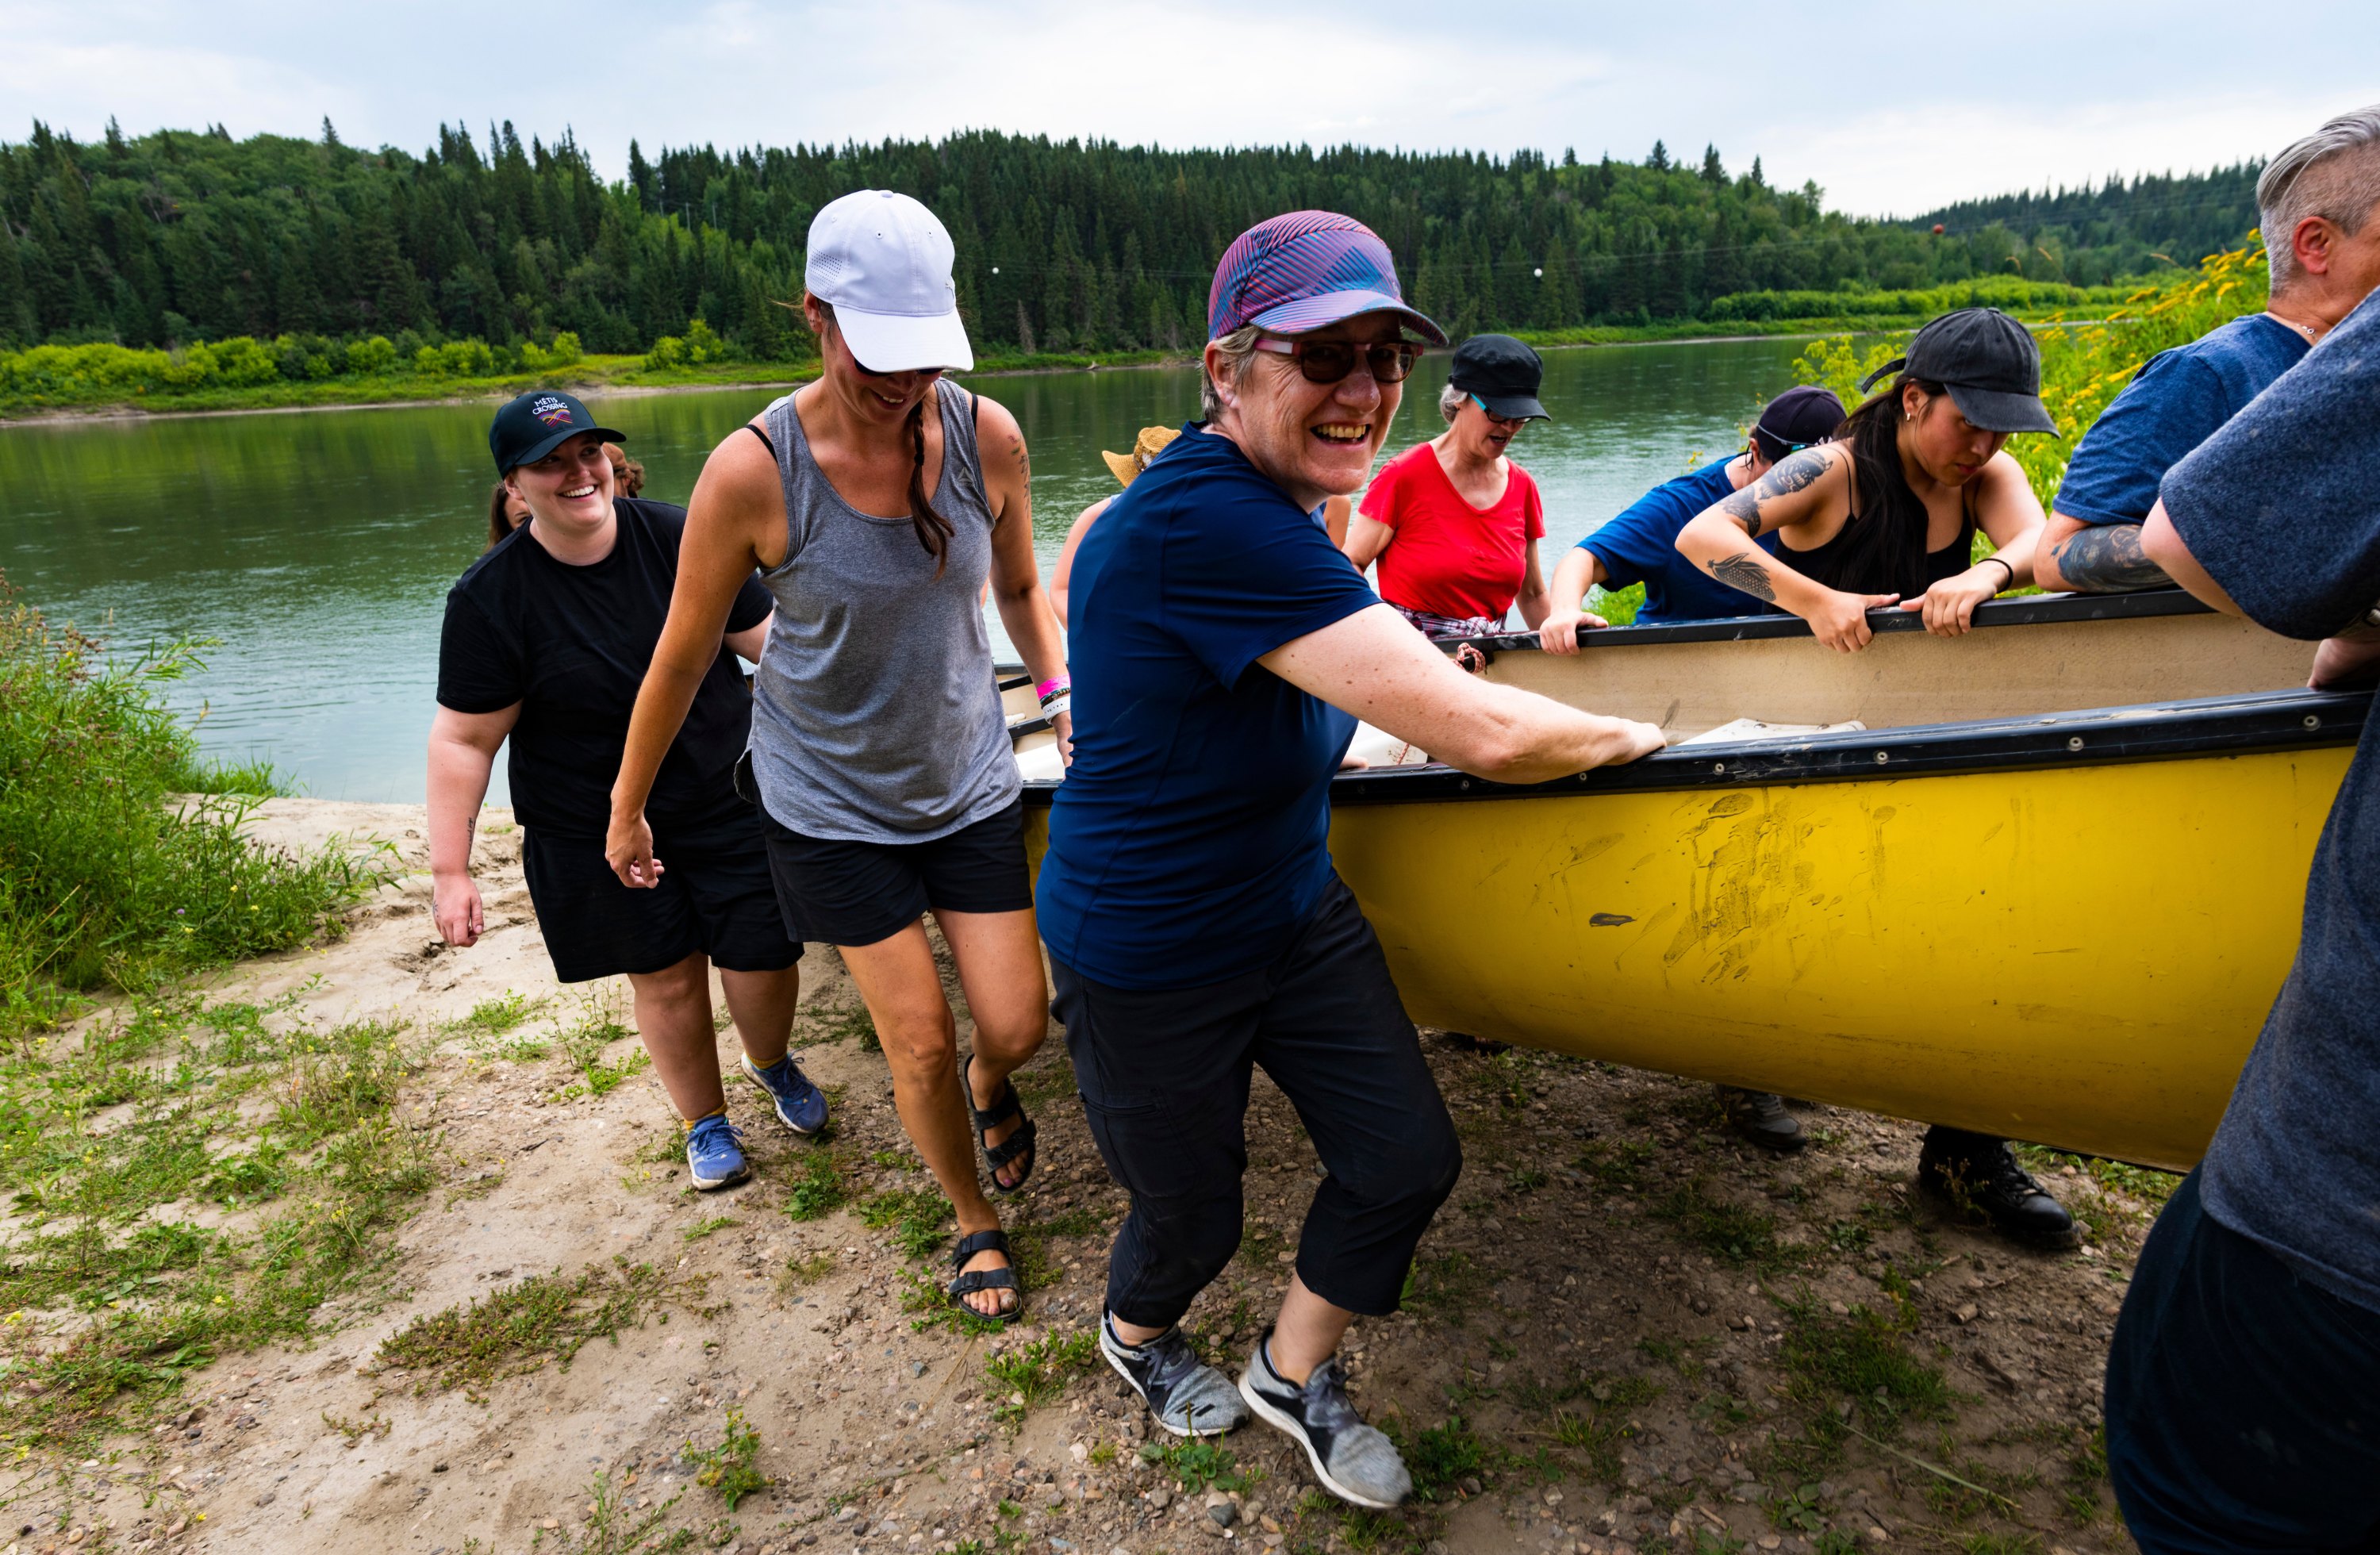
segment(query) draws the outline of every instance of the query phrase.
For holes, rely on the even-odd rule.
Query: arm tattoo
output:
[[[1831,461],[1815,448],[1797,451],[1774,466],[1752,490],[1759,496],[1782,495],[1802,490],[1813,484],[1831,468]]]
[[[1775,602],[1776,593],[1766,569],[1749,554],[1739,553],[1719,558],[1708,565],[1708,570],[1716,579],[1766,602]]]
[[[2052,555],[2065,579],[2078,590],[2088,592],[2126,592],[2172,585],[2172,580],[2165,571],[2144,554],[2142,545],[2142,526],[2133,523],[2088,527],[2052,548]]]
[[[1012,445],[1020,476],[1029,486],[1030,477],[1029,455],[1021,435],[1012,436]]]
[[[1760,505],[1764,501],[1803,491],[1825,475],[1831,464],[1826,456],[1814,448],[1794,453],[1774,466],[1755,482],[1723,500],[1718,507],[1745,530],[1746,536],[1756,540],[1761,532]]]
[[[1733,492],[1718,504],[1720,510],[1737,522],[1744,530],[1748,538],[1756,540],[1760,532],[1760,519],[1755,492],[1749,490]]]

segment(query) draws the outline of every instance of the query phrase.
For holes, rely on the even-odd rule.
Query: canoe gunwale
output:
[[[2047,594],[1988,601],[1977,607],[1971,623],[1975,629],[2214,613],[2210,608],[2178,588],[2114,595]],[[1577,634],[1581,650],[1607,651],[1666,644],[1814,638],[1810,625],[1798,616],[1779,613],[1670,624],[1620,626]],[[1543,650],[1536,632],[1521,632],[1435,641],[1450,656],[1467,644],[1492,653]],[[1925,629],[1920,613],[1890,608],[1867,612],[1865,620],[1874,634],[1921,633]]]
[[[1353,771],[1332,779],[1330,801],[1337,806],[1560,797],[1585,794],[1885,781],[2025,768],[2055,769],[2340,747],[2357,743],[2371,710],[2373,693],[2296,690],[1832,734],[1790,742],[1731,742],[1671,747],[1645,759],[1529,785],[1504,785],[1441,765]],[[1024,784],[1025,803],[1035,808],[1049,806],[1062,784],[1038,780]]]

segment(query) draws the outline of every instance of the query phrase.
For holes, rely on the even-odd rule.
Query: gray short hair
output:
[[[1244,382],[1258,341],[1264,331],[1252,324],[1243,326],[1209,342],[1220,351],[1231,372],[1234,389]],[[1223,407],[1221,398],[1210,374],[1206,371],[1202,363],[1199,415],[1202,421],[1212,422]]]
[[[1459,389],[1450,383],[1442,388],[1439,397],[1438,407],[1443,419],[1450,426],[1454,423],[1463,405],[1470,396],[1468,392]]]
[[[2335,116],[2313,133],[2294,142],[2266,165],[2258,181],[2256,198],[2274,292],[2300,280],[2292,246],[2294,228],[2310,215],[2327,218],[2349,236],[2356,235],[2380,199],[2380,103]]]

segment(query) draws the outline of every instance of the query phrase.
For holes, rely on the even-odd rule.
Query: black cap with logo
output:
[[[1763,456],[1773,462],[1791,453],[1828,441],[1846,415],[1840,400],[1834,393],[1819,385],[1804,384],[1786,391],[1767,405],[1752,430],[1751,438]]]
[[[1536,351],[1511,335],[1475,334],[1462,342],[1453,354],[1449,382],[1452,387],[1475,395],[1491,416],[1505,419],[1550,419],[1536,396],[1542,381],[1543,363]]]
[[[1977,428],[1996,432],[2055,432],[2058,430],[2039,398],[2040,363],[2037,345],[2022,324],[1995,308],[1978,307],[1953,311],[1927,322],[1913,337],[1905,356],[1888,362],[1861,382],[1863,391],[1889,373],[1904,370],[1912,376],[1944,385],[1961,412]]]
[[[520,395],[499,409],[490,428],[489,442],[500,478],[519,466],[540,460],[569,437],[591,431],[607,443],[625,443],[622,433],[599,424],[577,397],[555,391],[532,391]]]

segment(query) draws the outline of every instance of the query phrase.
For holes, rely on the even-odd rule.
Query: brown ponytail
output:
[[[516,526],[508,516],[509,492],[505,482],[500,480],[495,485],[491,494],[489,515],[487,549],[491,549],[510,534]]]
[[[907,489],[913,528],[923,549],[936,559],[935,577],[938,581],[947,565],[948,541],[954,532],[953,526],[931,505],[925,489],[925,440],[923,427],[923,402],[922,398],[910,411],[908,420],[915,457]],[[939,386],[929,389],[929,397],[939,399]],[[946,447],[945,467],[950,459]]]

